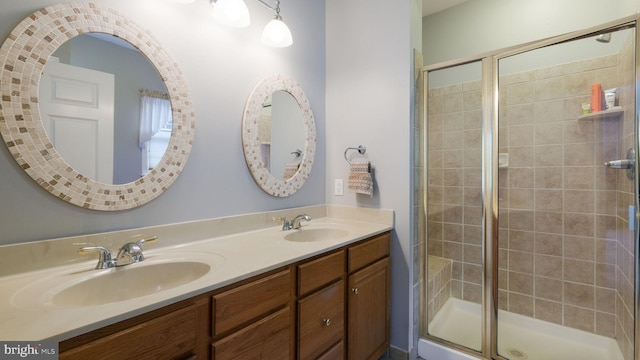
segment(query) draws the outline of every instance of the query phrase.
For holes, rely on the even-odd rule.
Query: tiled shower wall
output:
[[[616,338],[627,360],[631,358],[633,326],[633,234],[628,229],[628,206],[633,204],[633,181],[628,180],[624,171],[604,168],[604,161],[624,158],[633,140],[634,103],[633,94],[633,54],[631,41],[621,54],[500,77],[500,107],[499,152],[509,154],[509,167],[499,169],[499,305],[501,309],[607,336]],[[472,82],[429,90],[428,106],[427,243],[429,254],[452,259],[451,297],[481,303],[481,144],[480,82]],[[581,102],[590,102],[591,83],[601,82],[604,89],[619,87],[619,103],[626,110],[622,116],[602,119],[579,119]]]
[[[509,167],[499,170],[500,231],[499,236],[499,307],[509,311],[622,340],[628,338],[632,316],[619,316],[633,307],[619,305],[632,304],[626,297],[632,283],[618,277],[624,273],[629,274],[626,255],[634,252],[625,239],[631,238],[627,222],[628,206],[633,204],[633,181],[627,179],[624,171],[604,168],[604,161],[624,158],[633,133],[625,124],[625,117],[579,119],[581,102],[590,102],[591,83],[601,83],[604,89],[616,87],[620,89],[622,106],[627,100],[624,76],[622,54],[501,77],[500,86],[503,106],[500,110],[500,152],[509,154]]]
[[[429,90],[428,103],[427,138],[427,234],[429,255],[444,257],[452,260],[451,283],[451,296],[477,303],[481,303],[482,263],[482,230],[481,226],[482,212],[481,181],[482,155],[482,146],[481,81],[473,81]]]

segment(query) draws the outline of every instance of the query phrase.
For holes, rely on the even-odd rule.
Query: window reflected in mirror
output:
[[[142,167],[141,171],[142,177],[150,171],[158,165],[168,146],[172,129],[172,114],[170,101],[167,94],[160,92],[147,89],[140,90],[141,100],[139,126],[139,146],[142,151],[141,162]]]

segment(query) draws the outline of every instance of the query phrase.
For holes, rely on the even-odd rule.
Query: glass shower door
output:
[[[421,327],[423,335],[436,337],[473,350],[481,351],[482,341],[481,309],[483,280],[482,231],[482,142],[481,83],[482,69],[480,61],[468,64],[429,72],[427,92],[426,145],[427,152],[426,169],[426,206],[427,210],[426,261],[427,284],[425,293],[427,316],[423,315]]]
[[[635,94],[635,28],[613,32],[607,43],[593,37],[577,40],[521,53],[498,60],[499,95],[498,244],[498,354],[509,359],[549,360],[556,359],[632,360],[634,337],[634,236],[636,200],[634,170],[618,169],[628,163],[611,161],[624,160],[637,149]]]

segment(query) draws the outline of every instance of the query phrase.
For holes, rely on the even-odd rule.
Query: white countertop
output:
[[[123,320],[236,282],[286,265],[369,237],[392,229],[392,223],[368,222],[360,219],[352,220],[325,217],[314,219],[309,223],[303,222],[303,230],[327,227],[345,230],[346,235],[320,241],[300,242],[284,240],[284,236],[300,230],[283,231],[277,226],[189,242],[171,246],[154,248],[144,252],[146,258],[145,262],[107,270],[95,270],[96,256],[83,262],[18,273],[0,277],[0,341],[35,341],[40,340],[61,341]],[[210,263],[212,270],[197,279],[182,285],[137,298],[100,305],[60,306],[51,303],[52,289],[59,289],[74,281],[106,271],[115,271],[173,257],[180,259],[195,259]]]

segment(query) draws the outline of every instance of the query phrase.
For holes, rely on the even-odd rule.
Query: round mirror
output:
[[[300,189],[310,174],[315,153],[316,138],[315,123],[309,102],[301,88],[294,80],[283,75],[266,78],[257,85],[250,96],[245,109],[243,121],[243,143],[245,159],[255,181],[263,190],[273,196],[282,197],[290,196]]]
[[[134,208],[150,201],[163,193],[178,177],[185,165],[191,149],[194,133],[195,117],[189,91],[179,67],[151,34],[131,20],[111,9],[100,8],[93,4],[61,4],[50,6],[36,12],[22,21],[11,33],[0,48],[0,80],[2,87],[0,132],[10,152],[21,168],[42,187],[57,197],[70,203],[88,209],[110,211]],[[43,124],[40,106],[40,88],[41,78],[52,55],[69,40],[81,35],[97,32],[122,39],[140,52],[163,81],[170,104],[171,129],[166,150],[155,167],[143,176],[137,175],[132,179],[110,181],[92,178],[88,170],[79,170],[69,163],[52,143]],[[84,96],[72,100],[89,103],[96,102],[97,90],[87,85]],[[51,138],[57,138],[69,123],[62,121],[51,129],[56,132]],[[81,142],[72,153],[86,152],[91,145]],[[58,89],[64,97],[72,91],[65,83],[60,83]],[[85,125],[81,136],[75,136],[84,142],[90,132]],[[137,123],[140,113],[128,117]],[[137,132],[129,135],[139,137]]]
[[[138,180],[155,167],[165,152],[170,138],[172,125],[171,106],[164,83],[154,67],[140,51],[129,43],[112,35],[100,33],[89,33],[73,37],[60,46],[48,60],[40,80],[39,93],[39,107],[41,118],[50,141],[66,162],[80,173],[90,179],[109,184],[124,184]]]

